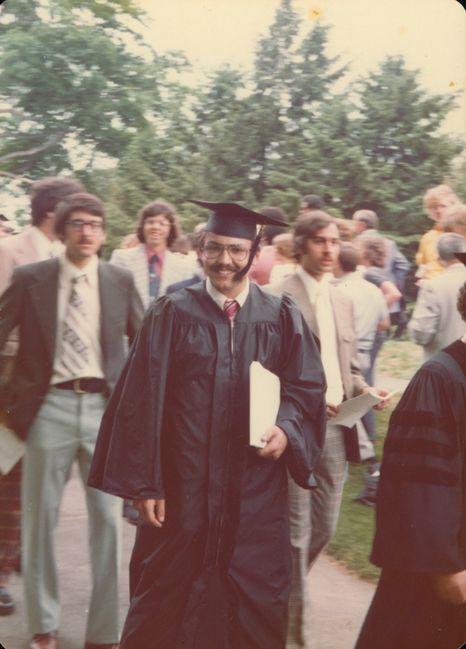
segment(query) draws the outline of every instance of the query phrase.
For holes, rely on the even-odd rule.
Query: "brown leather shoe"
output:
[[[35,633],[29,645],[29,649],[58,649],[57,631],[52,632],[36,634]]]
[[[105,644],[100,643],[96,643],[86,642],[84,648],[85,649],[119,649],[120,644],[116,643],[103,643]]]

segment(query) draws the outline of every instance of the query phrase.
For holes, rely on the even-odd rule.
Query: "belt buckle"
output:
[[[81,389],[80,384],[80,380],[82,380],[78,378],[73,380],[73,391],[77,394],[84,394],[87,392],[86,391]]]

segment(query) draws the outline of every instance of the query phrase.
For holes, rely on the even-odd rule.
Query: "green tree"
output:
[[[3,5],[0,16],[0,136],[0,170],[5,173],[35,176],[72,169],[76,166],[91,166],[95,155],[118,157],[136,130],[145,126],[147,98],[157,97],[157,79],[164,74],[164,62],[155,58],[147,46],[144,57],[129,50],[123,40],[130,38],[142,48],[142,43],[132,23],[140,18],[141,14],[133,0],[110,0],[105,3],[94,0],[38,0],[33,3],[23,0],[12,0]]]
[[[353,140],[359,144],[370,169],[370,181],[366,190],[381,219],[383,228],[409,234],[423,230],[425,225],[420,206],[420,197],[428,187],[442,182],[449,171],[452,160],[462,147],[460,143],[440,132],[440,126],[454,103],[454,97],[428,94],[419,84],[417,71],[408,70],[402,57],[387,57],[376,71],[371,73],[359,83],[357,100],[359,115],[353,121]]]
[[[367,198],[367,189],[371,183],[370,169],[358,144],[352,140],[352,123],[349,116],[348,101],[345,96],[336,96],[326,102],[325,108],[316,123],[308,127],[306,136],[300,138],[294,135],[284,142],[278,159],[268,174],[268,188],[264,198],[265,202],[278,204],[291,214],[297,214],[301,196],[311,193],[318,194],[324,199],[327,209],[336,214],[348,212],[357,203]]]

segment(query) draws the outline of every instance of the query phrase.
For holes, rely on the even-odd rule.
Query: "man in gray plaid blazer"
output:
[[[271,287],[273,291],[285,293],[295,301],[311,330],[320,339],[321,355],[327,382],[327,421],[326,438],[323,453],[314,473],[318,486],[314,491],[306,491],[289,481],[290,522],[293,566],[292,590],[290,595],[287,649],[300,649],[306,646],[306,635],[308,631],[309,605],[306,586],[309,570],[335,531],[338,519],[346,471],[347,460],[358,460],[357,433],[332,424],[332,419],[337,414],[339,405],[343,400],[357,396],[368,389],[360,371],[357,358],[356,337],[351,303],[347,296],[328,281],[337,258],[340,244],[338,229],[333,218],[323,211],[315,211],[313,215],[300,219],[294,233],[295,247],[299,262],[297,272],[285,279],[281,285]],[[379,390],[381,397],[387,393],[383,390]]]

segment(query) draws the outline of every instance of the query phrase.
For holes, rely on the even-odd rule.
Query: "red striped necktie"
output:
[[[230,300],[226,299],[224,303],[223,308],[224,313],[225,313],[231,321],[232,321],[240,307],[239,306],[238,302],[234,299]]]

